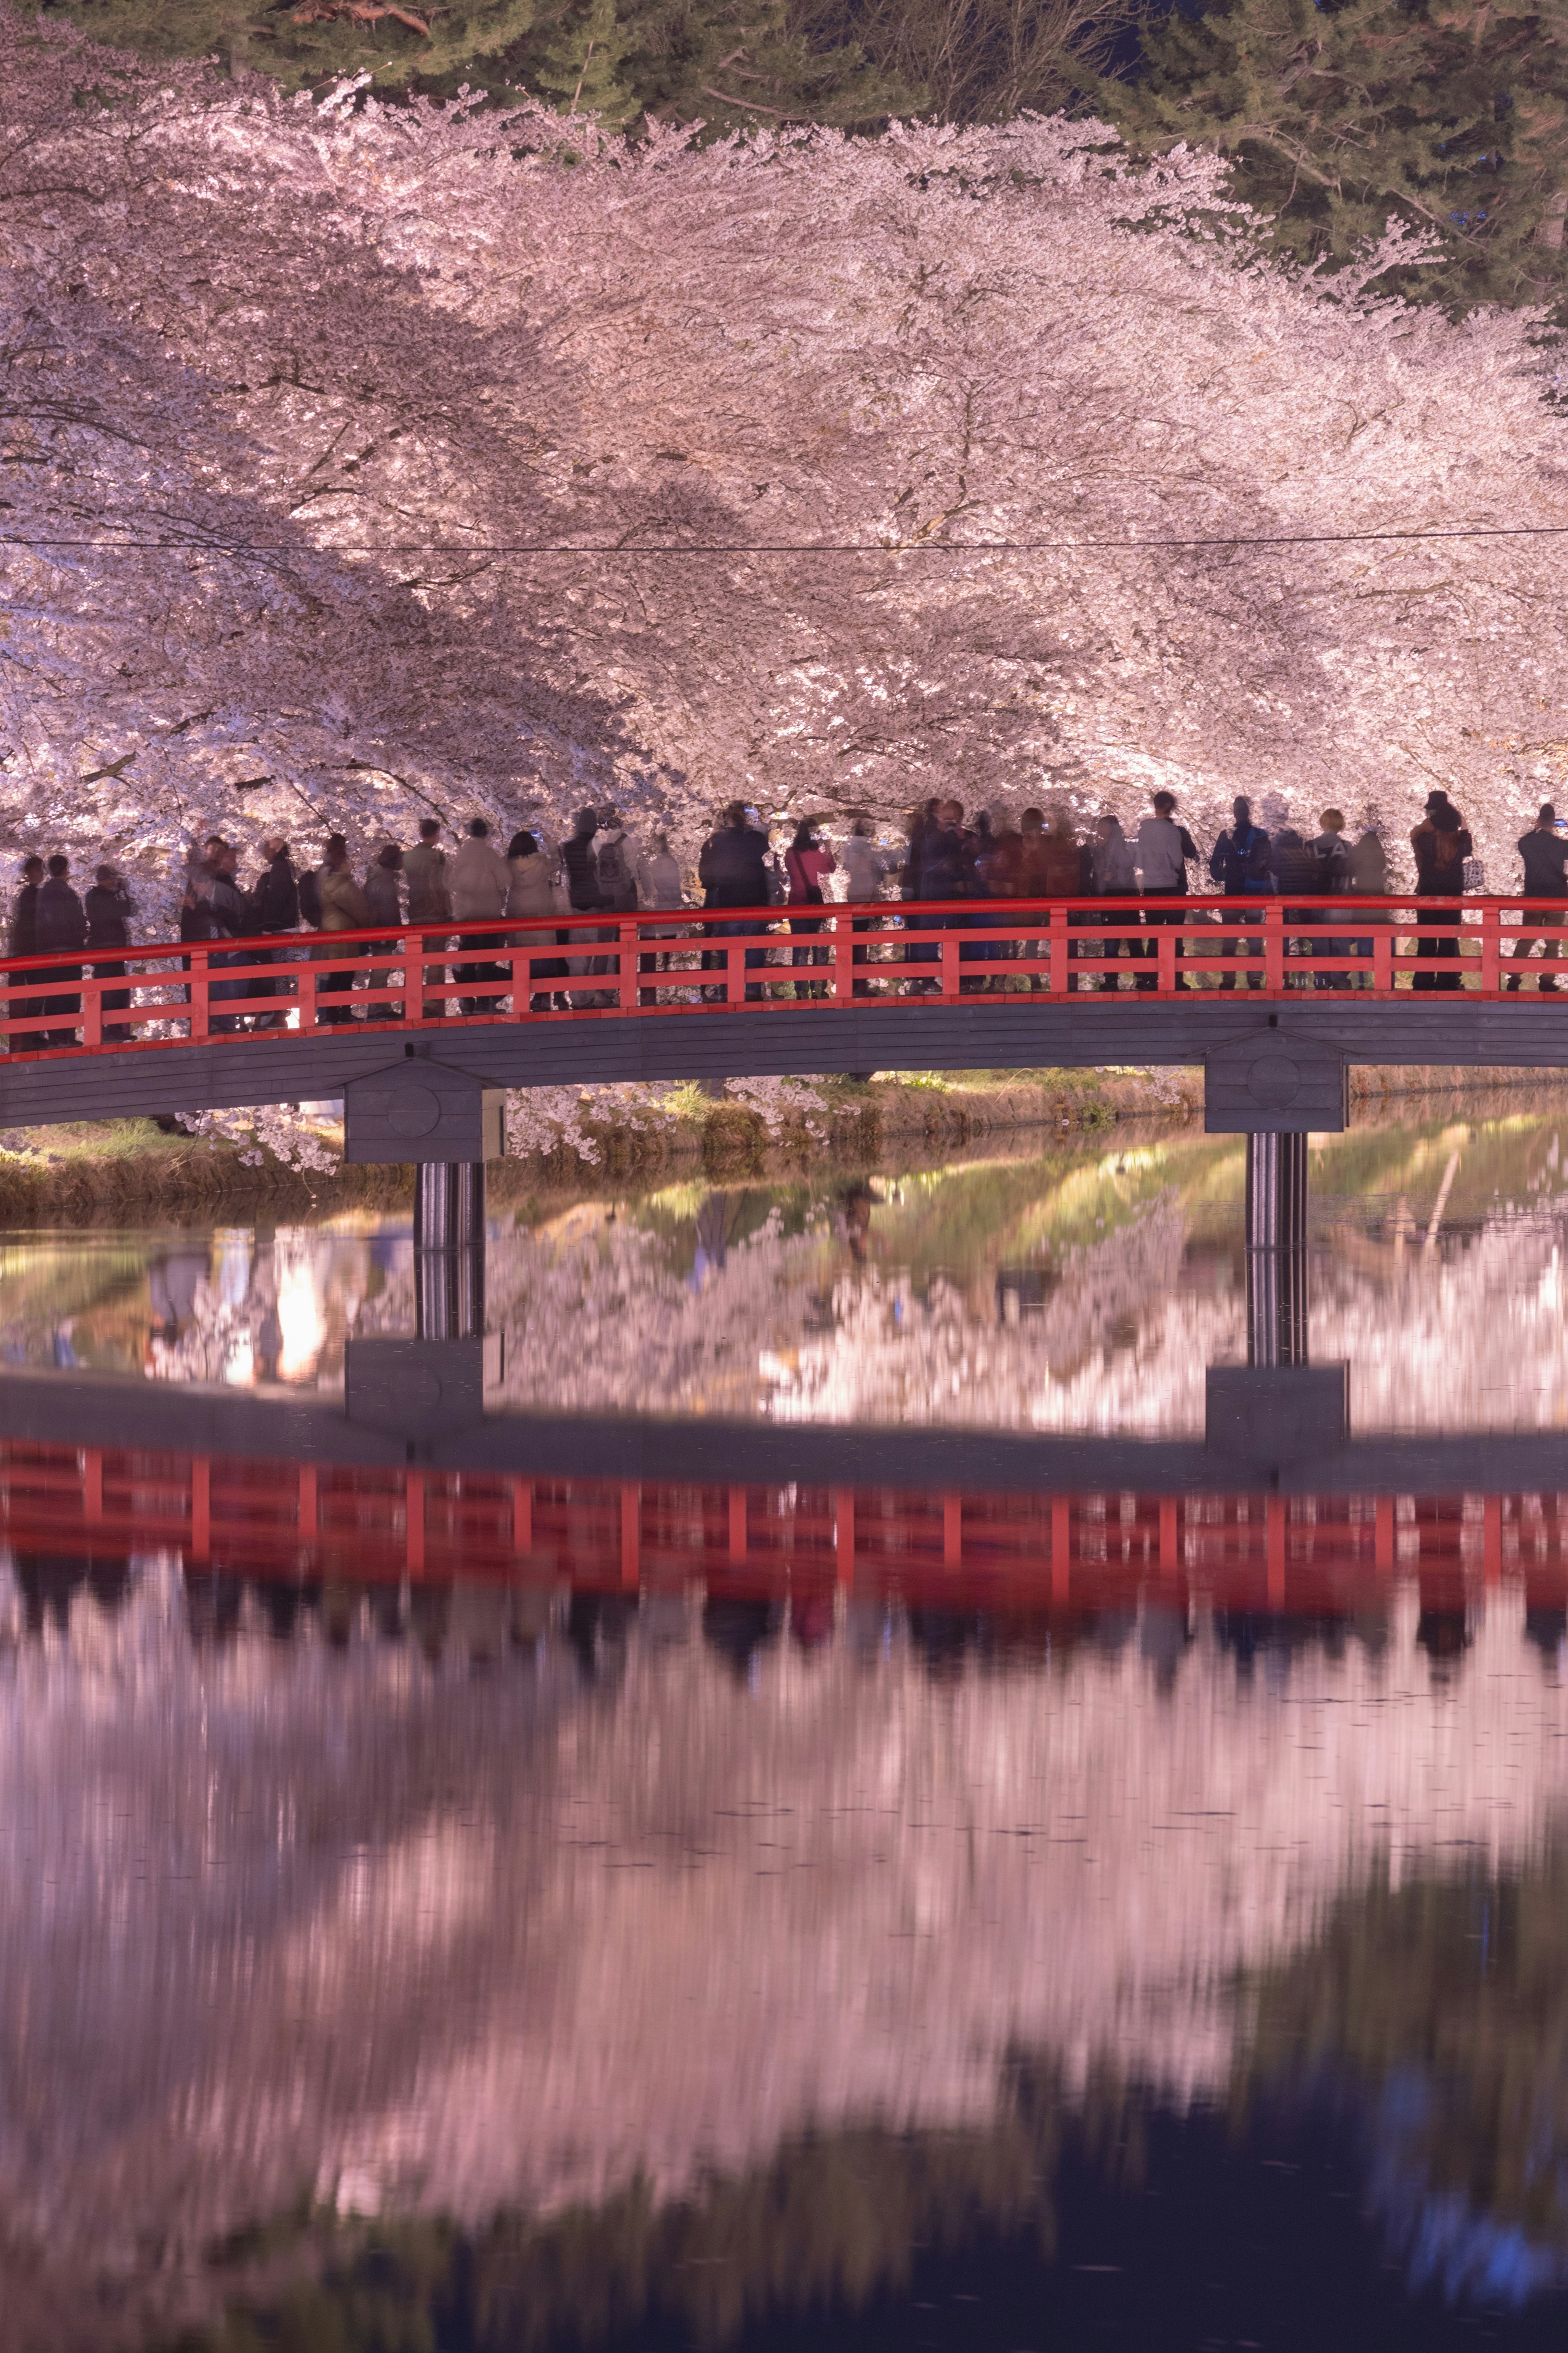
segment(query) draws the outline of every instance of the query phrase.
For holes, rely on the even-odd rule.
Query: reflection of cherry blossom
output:
[[[677,1597],[606,1631],[593,1683],[541,1595],[458,1593],[435,1648],[376,1638],[363,1609],[330,1645],[308,1615],[287,1645],[255,1626],[219,1649],[192,1646],[179,1577],[153,1560],[116,1616],[79,1598],[67,1637],[4,1645],[11,1703],[0,1714],[0,2060],[28,2134],[0,2141],[5,2240],[50,2282],[50,2337],[87,2295],[86,2345],[153,2244],[163,2253],[144,2295],[177,2297],[197,2265],[173,2259],[314,2195],[339,2204],[481,2221],[500,2208],[554,2210],[645,2182],[657,2200],[689,2194],[705,2175],[765,2162],[786,2137],[870,2122],[910,2130],[987,2124],[1011,2054],[1047,2054],[1072,2092],[1103,2069],[1176,2100],[1223,2093],[1236,2050],[1235,1975],[1304,1945],[1338,1893],[1468,1853],[1489,1868],[1529,1864],[1568,1792],[1568,1686],[1531,1664],[1513,1590],[1489,1594],[1463,1673],[1436,1691],[1415,1639],[1415,1594],[1398,1590],[1385,1648],[1301,1651],[1288,1676],[1247,1679],[1179,1582],[1146,1588],[1141,1609],[1059,1631],[1048,1662],[994,1627],[990,1650],[921,1664],[926,1631],[854,1596],[825,1648],[766,1642],[742,1679]]]

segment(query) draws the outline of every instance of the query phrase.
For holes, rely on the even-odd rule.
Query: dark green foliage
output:
[[[233,71],[263,70],[288,88],[325,86],[339,76],[370,72],[379,89],[399,90],[421,79],[479,84],[532,27],[536,15],[533,0],[458,0],[426,17],[417,0],[396,0],[399,16],[379,0],[64,0],[47,13],[68,16],[96,40],[154,56],[219,57]]]
[[[1380,1883],[1336,1906],[1319,1942],[1261,1979],[1244,2094],[1265,2093],[1280,2077],[1353,2083],[1373,2089],[1398,2081],[1417,2083],[1428,2096],[1403,2154],[1433,2190],[1456,2192],[1476,2213],[1520,2226],[1536,2244],[1568,2248],[1568,1848],[1558,1845],[1540,1867],[1518,1875],[1422,1879],[1395,1889]]]
[[[1568,183],[1568,0],[1461,6],[1449,0],[1223,0],[1195,18],[1177,10],[1144,20],[1137,79],[1101,83],[1095,100],[1134,143],[1157,151],[1181,141],[1215,148],[1234,159],[1236,196],[1276,216],[1275,241],[1304,262],[1343,263],[1393,216],[1436,237],[1436,266],[1396,269],[1383,287],[1461,311],[1479,302],[1555,302],[1564,288],[1563,222]]]
[[[647,114],[681,123],[702,121],[714,133],[809,121],[846,128],[879,128],[890,114],[916,111],[924,95],[826,23],[807,32],[795,23],[781,0],[456,0],[426,15],[416,1],[345,0],[56,0],[54,13],[67,16],[97,40],[157,56],[219,57],[233,71],[263,70],[288,88],[323,87],[339,76],[367,72],[379,90],[421,90],[449,96],[464,86],[497,93],[521,88],[560,108],[595,113],[609,127],[635,126]]]
[[[1055,2242],[1052,2196],[1066,2111],[1054,2073],[1022,2065],[1011,2072],[989,2130],[900,2137],[869,2128],[803,2140],[742,2177],[715,2179],[699,2199],[659,2206],[640,2184],[595,2208],[575,2208],[542,2221],[507,2216],[469,2238],[443,2223],[302,2228],[295,2249],[300,2269],[289,2286],[230,2298],[230,2317],[213,2331],[193,2331],[167,2353],[535,2353],[569,2337],[587,2348],[655,2318],[675,2319],[696,2347],[722,2348],[761,2314],[862,2306],[874,2295],[908,2284],[915,2246],[960,2246],[977,2228],[1037,2230],[1047,2251]],[[1096,2082],[1074,2126],[1092,2147],[1122,2148],[1130,2100],[1120,2084]],[[279,2250],[268,2233],[268,2268],[276,2277]]]

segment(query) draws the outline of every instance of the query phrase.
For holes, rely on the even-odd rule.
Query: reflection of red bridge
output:
[[[0,1531],[16,1556],[98,1567],[159,1551],[176,1553],[186,1570],[299,1583],[562,1583],[582,1591],[679,1590],[698,1584],[712,1594],[802,1598],[847,1588],[924,1608],[1008,1612],[1106,1608],[1165,1589],[1230,1609],[1300,1613],[1358,1609],[1397,1576],[1453,1594],[1521,1575],[1533,1601],[1555,1608],[1568,1602],[1568,1495],[1500,1495],[1456,1497],[924,1493],[882,1488],[721,1485],[306,1463],[6,1440],[0,1443]]]

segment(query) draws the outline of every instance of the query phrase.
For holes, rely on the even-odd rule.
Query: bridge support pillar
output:
[[[1307,1269],[1308,1136],[1304,1132],[1257,1129],[1247,1132],[1246,1191],[1247,1365],[1209,1367],[1206,1377],[1206,1443],[1264,1483],[1277,1485],[1284,1469],[1304,1460],[1333,1454],[1348,1434],[1348,1367],[1342,1364],[1312,1368],[1308,1362],[1308,1290]]]
[[[414,1231],[416,1331],[420,1339],[443,1341],[482,1336],[485,1324],[485,1163],[422,1161],[416,1166]]]
[[[1307,1361],[1307,1266],[1306,1262],[1307,1134],[1298,1132],[1262,1131],[1247,1134],[1246,1222],[1248,1363],[1255,1367],[1302,1366]]]

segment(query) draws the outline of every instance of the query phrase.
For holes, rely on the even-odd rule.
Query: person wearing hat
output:
[[[1426,797],[1425,819],[1413,830],[1410,839],[1417,868],[1416,897],[1453,898],[1463,893],[1465,860],[1473,854],[1473,839],[1446,792],[1436,788]],[[1458,914],[1440,921],[1441,927],[1418,936],[1417,952],[1421,958],[1458,960],[1460,955]],[[1412,984],[1415,990],[1457,990],[1463,985],[1459,972],[1443,975],[1417,973]]]
[[[1520,839],[1518,846],[1523,867],[1523,892],[1526,898],[1561,902],[1568,899],[1568,842],[1559,834],[1553,804],[1542,804],[1535,825]],[[1542,947],[1542,961],[1557,962],[1561,952],[1560,932],[1565,920],[1563,913],[1526,913],[1523,928],[1513,950],[1513,963],[1528,960],[1538,940]],[[1555,976],[1543,976],[1539,984],[1541,993],[1556,993],[1558,984]],[[1516,971],[1506,981],[1509,993],[1518,993],[1522,978]]]

